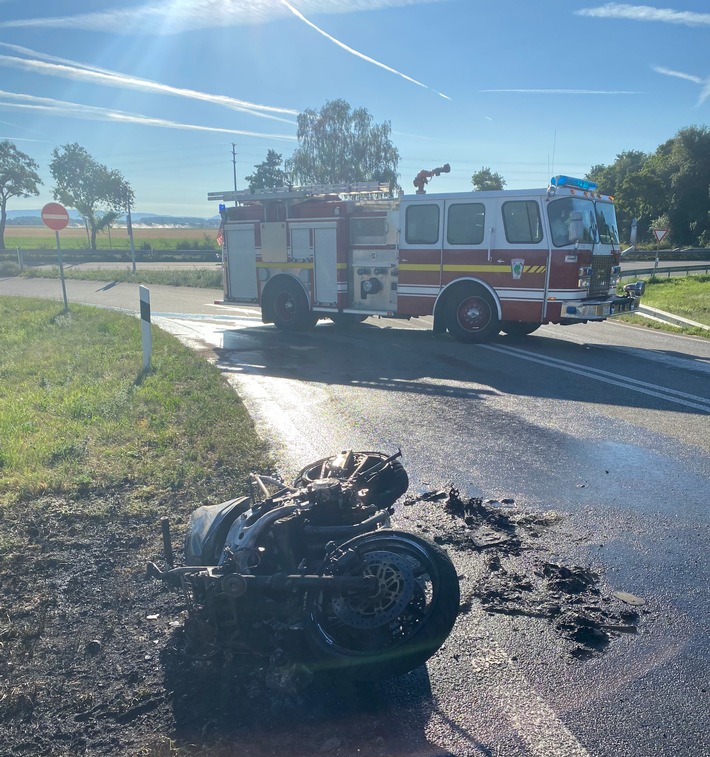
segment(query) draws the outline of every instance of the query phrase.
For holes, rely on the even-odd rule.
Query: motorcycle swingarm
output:
[[[174,568],[162,572],[156,564],[151,562],[147,567],[147,576],[173,583],[182,577],[193,580],[200,579],[210,584],[217,584],[222,591],[233,596],[241,596],[251,590],[291,591],[301,589],[321,589],[329,591],[350,591],[377,592],[378,580],[375,576],[341,576],[292,574],[278,573],[267,576],[235,573],[220,574],[214,567],[189,566]]]

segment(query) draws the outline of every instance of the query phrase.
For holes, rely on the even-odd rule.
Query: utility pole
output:
[[[237,192],[237,180],[236,157],[236,143],[232,143],[233,175],[234,187],[234,191]],[[237,204],[236,199],[235,201],[235,207]]]

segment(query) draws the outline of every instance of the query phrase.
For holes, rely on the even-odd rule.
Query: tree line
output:
[[[600,192],[614,196],[619,227],[623,238],[628,238],[633,218],[637,220],[638,242],[655,241],[652,228],[668,229],[670,243],[674,246],[710,246],[710,128],[703,126],[691,126],[681,130],[672,138],[663,143],[652,154],[630,149],[620,153],[611,165],[594,165],[586,177],[596,182]]]
[[[90,249],[96,249],[96,235],[115,221],[121,212],[131,208],[135,193],[120,171],[111,169],[98,162],[80,144],[72,143],[53,149],[50,171],[56,183],[53,192],[53,198],[63,205],[77,210],[85,222]],[[10,140],[1,140],[0,145],[0,249],[5,249],[4,237],[7,218],[7,202],[14,197],[28,198],[39,194],[39,186],[43,183],[37,171],[39,167],[35,160],[20,150]]]

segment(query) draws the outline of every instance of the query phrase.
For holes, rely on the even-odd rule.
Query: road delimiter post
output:
[[[150,291],[146,286],[139,285],[140,307],[140,311],[142,338],[143,358],[143,367],[144,371],[148,371],[151,365],[152,338],[151,325],[150,302]]]

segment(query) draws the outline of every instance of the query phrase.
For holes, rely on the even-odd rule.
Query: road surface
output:
[[[512,501],[506,507],[541,524],[519,555],[503,555],[500,566],[508,577],[517,572],[537,582],[541,564],[583,566],[600,575],[599,601],[611,604],[611,591],[624,591],[644,600],[635,633],[613,633],[610,645],[592,655],[574,656],[575,646],[549,620],[532,612],[489,612],[479,599],[481,582],[496,578],[489,553],[457,547],[465,527],[448,516],[437,501],[398,507],[396,522],[444,541],[460,573],[464,605],[453,634],[427,668],[378,687],[383,709],[402,739],[403,755],[660,757],[709,756],[710,586],[708,500],[710,477],[710,341],[655,332],[610,322],[569,328],[549,326],[522,340],[500,337],[489,344],[464,346],[430,332],[428,318],[406,322],[380,320],[343,333],[327,322],[304,334],[284,335],[262,323],[255,309],[218,306],[219,292],[151,287],[153,321],[215,362],[249,407],[261,433],[275,445],[286,476],[310,461],[344,448],[402,450],[413,493],[456,487],[466,496]],[[68,281],[68,299],[138,311],[137,287]],[[32,294],[31,283],[59,301],[58,282],[0,281],[0,294]]]

